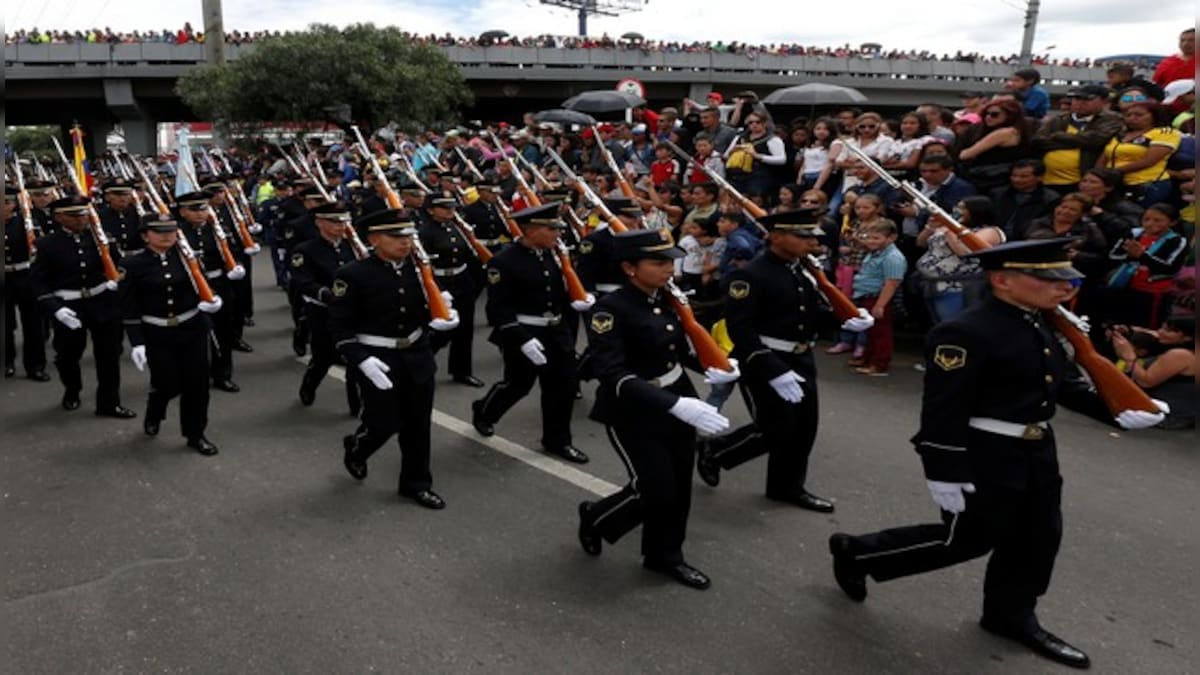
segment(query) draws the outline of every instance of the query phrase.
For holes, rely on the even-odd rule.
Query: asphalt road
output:
[[[600,427],[586,420],[586,400],[575,407],[575,444],[593,457],[581,472],[536,452],[539,426],[535,394],[498,424],[498,437],[483,445],[466,422],[476,390],[439,382],[433,460],[435,487],[450,506],[437,513],[396,498],[397,452],[392,445],[375,455],[365,484],[353,482],[342,470],[340,437],[354,429],[338,382],[327,379],[313,408],[303,408],[295,397],[302,368],[292,353],[284,295],[267,285],[266,268],[258,270],[258,325],[246,331],[256,353],[236,355],[235,372],[242,394],[212,393],[210,436],[222,452],[206,459],[182,446],[174,405],[158,439],[144,437],[140,422],[94,418],[90,391],[77,413],[59,410],[60,385],[6,379],[0,387],[4,424],[0,494],[3,586],[0,670],[5,673],[146,672],[328,672],[1019,673],[1065,670],[977,628],[984,561],[882,585],[873,584],[863,606],[845,599],[833,580],[825,541],[833,531],[860,532],[937,517],[909,442],[918,414],[920,376],[902,353],[891,378],[862,379],[822,356],[820,436],[811,464],[809,489],[837,501],[837,513],[820,516],[763,499],[765,459],[727,473],[716,490],[695,481],[686,555],[715,580],[709,592],[697,592],[640,569],[638,531],[594,559],[579,550],[575,504],[626,478]],[[1052,587],[1038,611],[1045,626],[1090,652],[1096,672],[1125,673],[1198,673],[1200,597],[1194,571],[1200,556],[1200,474],[1194,434],[1156,431],[1122,434],[1064,410],[1056,421],[1065,491],[1066,532]],[[498,354],[477,329],[476,374],[490,383],[499,378]],[[141,413],[148,380],[123,363],[123,401]],[[727,409],[738,424],[747,418],[736,396]]]

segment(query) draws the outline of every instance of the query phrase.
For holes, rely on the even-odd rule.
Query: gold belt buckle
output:
[[[1038,425],[1032,424],[1026,425],[1021,437],[1024,440],[1040,440],[1044,438],[1045,434],[1045,429]]]

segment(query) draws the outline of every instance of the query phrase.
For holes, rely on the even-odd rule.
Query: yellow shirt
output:
[[[1168,127],[1157,127],[1146,132],[1132,141],[1122,141],[1120,135],[1111,139],[1104,151],[1105,167],[1114,168],[1142,159],[1146,154],[1150,146],[1162,146],[1170,148],[1171,152],[1154,165],[1132,172],[1124,174],[1125,185],[1138,185],[1166,179],[1166,160],[1180,147],[1182,136],[1178,130]]]
[[[1046,169],[1044,184],[1050,186],[1072,185],[1077,183],[1081,180],[1080,163],[1080,150],[1076,148],[1067,148],[1049,151],[1044,155],[1043,160]],[[1068,124],[1065,130],[1067,134],[1076,135],[1080,131],[1072,124]]]

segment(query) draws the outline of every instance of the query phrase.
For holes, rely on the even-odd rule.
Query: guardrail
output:
[[[718,72],[769,75],[816,75],[871,78],[972,81],[994,83],[1004,80],[1016,67],[1011,65],[967,62],[848,58],[759,54],[753,57],[741,54],[668,52],[643,51],[635,49],[592,49],[450,46],[441,48],[451,60],[463,66],[484,68],[603,69],[657,72]],[[80,43],[76,44],[22,44],[5,46],[6,66],[33,67],[59,65],[186,65],[203,63],[204,45],[157,43],[103,44]],[[1105,69],[1057,66],[1039,66],[1044,82],[1060,85],[1104,81]],[[254,48],[254,44],[238,45],[226,44],[227,59],[234,59]]]

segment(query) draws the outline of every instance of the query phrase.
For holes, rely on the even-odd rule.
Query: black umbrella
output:
[[[621,39],[633,42],[640,42],[645,40],[644,36],[637,32],[628,32],[621,35]]]
[[[768,105],[804,105],[809,106],[843,104],[861,104],[867,102],[867,97],[857,90],[852,88],[820,83],[809,83],[775,90],[761,100]]]
[[[615,90],[595,90],[583,92],[564,101],[562,107],[570,110],[589,113],[600,113],[624,110],[645,105],[646,101],[639,96]]]
[[[509,36],[509,32],[502,30],[489,30],[480,34],[480,39],[486,39],[495,40],[504,38]]]
[[[568,125],[591,126],[596,122],[593,117],[585,113],[574,110],[562,109],[551,109],[538,112],[534,115],[535,121],[542,122],[548,122]]]

